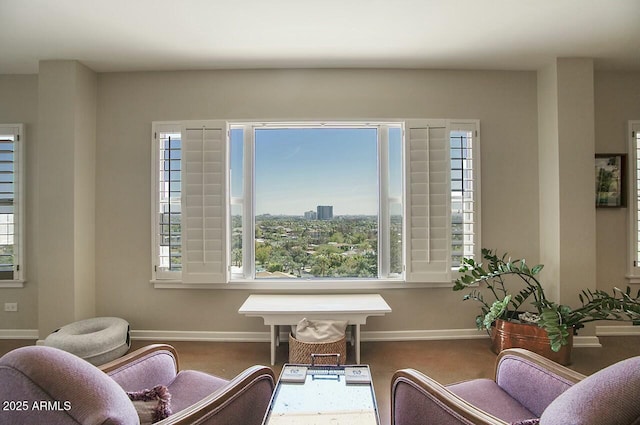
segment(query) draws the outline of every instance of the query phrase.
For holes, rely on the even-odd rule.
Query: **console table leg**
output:
[[[360,365],[360,324],[355,324],[354,329],[355,327],[355,363]]]

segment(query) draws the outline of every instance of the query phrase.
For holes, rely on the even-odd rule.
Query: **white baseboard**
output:
[[[181,341],[241,342],[270,342],[270,332],[226,332],[204,331],[157,331],[131,330],[131,339],[142,340]],[[361,331],[361,340],[365,342],[388,341],[450,340],[481,339],[488,338],[487,332],[479,331],[475,329],[432,330],[390,331]],[[602,346],[597,336],[574,336],[574,348],[585,347],[598,348]],[[280,332],[280,341],[288,341],[288,332]],[[348,341],[352,335],[347,331]]]
[[[39,337],[39,333],[37,329],[0,329],[0,339],[33,339],[37,340]]]
[[[602,346],[597,336],[574,336],[573,341],[573,348],[601,348]]]
[[[131,330],[131,339],[142,340],[188,341],[247,342],[270,342],[270,332],[228,332],[206,331],[167,331],[145,330]],[[488,338],[487,333],[474,329],[457,329],[453,330],[422,330],[400,331],[361,331],[361,341],[400,341],[423,340],[468,339]],[[280,331],[280,341],[288,341],[288,331]],[[347,337],[350,338],[351,333],[347,331]]]
[[[472,329],[435,330],[421,330],[399,331],[365,331],[361,332],[361,337],[362,341],[406,341],[429,340],[445,340],[468,339],[477,339],[488,338],[488,334],[484,331],[479,331],[474,328]]]
[[[167,331],[145,330],[131,330],[131,338],[138,340],[152,340],[175,341],[201,341],[224,342],[270,342],[270,332],[230,332],[208,331]]]
[[[138,340],[187,341],[236,342],[270,342],[270,332],[230,332],[208,331],[173,331],[151,330],[131,330],[131,338]],[[361,331],[362,342],[385,341],[451,340],[477,339],[488,338],[488,333],[474,329],[453,329],[449,330],[420,330],[398,331]],[[640,326],[596,326],[596,336],[574,336],[574,347],[602,347],[597,336],[631,336],[640,335]],[[31,339],[38,340],[38,329],[0,329],[0,339]],[[288,331],[280,332],[280,341],[288,341]],[[346,335],[350,339],[350,331]]]
[[[640,335],[640,326],[622,325],[616,326],[596,326],[596,335],[601,336],[633,336]]]

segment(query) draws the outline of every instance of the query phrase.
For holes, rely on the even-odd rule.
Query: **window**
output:
[[[640,121],[631,121],[629,124],[629,137],[630,178],[631,182],[630,189],[629,203],[630,207],[629,219],[630,219],[629,227],[631,235],[630,239],[629,258],[629,272],[628,277],[632,283],[640,283]]]
[[[396,285],[400,282],[449,285],[462,256],[477,256],[480,247],[479,170],[479,145],[478,122],[461,122],[446,120],[411,120],[391,122],[269,123],[213,121],[153,122],[152,262],[154,283],[160,287],[181,287],[206,284],[221,287],[230,282],[232,287],[290,287],[294,285],[332,287],[363,287],[363,281],[368,285]]]
[[[451,236],[452,240],[451,253],[451,263],[452,269],[457,270],[463,257],[474,258],[477,244],[476,225],[476,217],[478,209],[475,205],[476,199],[475,175],[474,171],[477,167],[474,163],[475,128],[467,126],[458,126],[450,131],[451,190]]]
[[[152,166],[153,189],[152,196],[152,253],[153,279],[180,281],[186,284],[207,284],[224,282],[225,276],[225,198],[225,159],[226,123],[221,121],[160,122],[152,124],[152,141],[153,145]]]
[[[181,129],[180,125],[158,125],[154,130],[154,137],[155,151],[159,153],[154,159],[156,174],[157,187],[155,191],[154,234],[156,241],[154,245],[157,261],[154,265],[156,276],[160,278],[180,278],[180,272],[182,268],[182,241],[181,222],[182,216],[181,212],[182,204],[182,150]]]
[[[229,145],[231,268],[231,279],[392,279],[403,275],[403,180],[402,127],[400,123],[359,124],[347,123],[297,125],[296,124],[231,124]]]
[[[23,124],[13,124],[9,125],[0,125],[0,286],[6,286],[7,281],[20,282],[24,279],[24,188],[24,161],[23,157],[24,133]]]

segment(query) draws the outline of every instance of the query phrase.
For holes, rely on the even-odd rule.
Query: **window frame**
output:
[[[227,215],[228,231],[227,250],[228,256],[227,283],[243,285],[254,285],[260,288],[301,288],[304,281],[304,288],[324,289],[338,285],[334,288],[359,288],[371,285],[376,288],[381,284],[404,282],[406,266],[406,207],[404,186],[406,185],[405,170],[405,153],[403,144],[401,163],[403,229],[402,242],[403,263],[402,271],[398,277],[389,277],[390,254],[388,233],[390,224],[388,203],[395,199],[389,196],[388,165],[389,127],[399,127],[404,138],[404,121],[378,120],[366,122],[360,121],[339,120],[337,121],[306,121],[302,122],[280,121],[228,121],[229,132],[233,129],[243,129],[243,194],[242,198],[231,197],[231,182],[229,176],[231,151],[229,136],[227,144]],[[376,166],[378,173],[378,274],[379,278],[329,278],[307,279],[260,279],[255,277],[255,229],[255,175],[255,131],[261,129],[289,129],[315,128],[365,129],[374,128],[378,129],[377,141],[378,160]],[[243,235],[243,248],[249,245],[249,250],[243,249],[243,272],[241,276],[231,274],[231,246],[232,230],[231,205],[241,205],[243,213],[242,219],[243,229],[249,229]],[[252,265],[247,271],[246,263]]]
[[[276,121],[281,124],[307,125],[322,122],[359,126],[363,124],[382,123],[402,126],[403,237],[402,246],[404,277],[397,279],[343,279],[335,278],[312,280],[304,279],[278,280],[274,279],[244,280],[230,279],[232,256],[231,210],[230,153],[230,138],[232,125],[264,124],[271,121],[243,120],[227,120],[188,121],[152,121],[151,186],[152,191],[151,208],[152,218],[151,223],[152,245],[151,265],[152,275],[151,282],[157,289],[223,289],[321,291],[383,289],[450,287],[458,274],[451,266],[451,241],[452,237],[451,218],[451,174],[450,141],[451,131],[461,127],[472,128],[474,132],[473,154],[475,159],[473,166],[475,218],[474,253],[479,258],[481,246],[480,163],[480,120],[458,119],[421,119],[349,120]],[[220,277],[196,281],[190,280],[180,272],[168,274],[157,273],[159,225],[156,211],[159,207],[159,146],[156,142],[156,133],[163,128],[169,131],[180,131],[184,149],[185,132],[188,127],[209,125],[214,123],[226,131],[223,152],[223,176],[220,181],[225,192],[222,216],[223,223],[222,240],[226,252]],[[415,227],[409,214],[413,208],[409,199],[410,171],[409,124],[445,129],[448,148],[444,148],[448,172],[446,201],[447,221],[449,225],[447,235],[449,250],[446,270],[435,273],[417,273],[409,267],[412,253],[409,244],[414,237],[410,225]],[[427,168],[438,168],[438,172],[442,172],[442,166],[426,154]],[[253,160],[252,156],[244,154],[244,161]],[[182,189],[183,203],[186,195]],[[427,198],[432,195],[427,188]],[[183,236],[182,244],[188,243]],[[251,234],[256,232],[252,227]]]
[[[639,152],[640,146],[640,120],[630,120],[628,123],[628,134],[629,176],[628,192],[629,206],[628,216],[629,220],[628,224],[631,236],[629,237],[628,248],[628,269],[626,277],[630,284],[640,284],[640,228],[638,220],[640,219],[640,191],[639,172],[640,156]]]
[[[18,123],[16,124],[0,124],[0,134],[6,132],[15,136],[14,145],[14,169],[13,173],[14,179],[14,196],[13,200],[14,214],[13,232],[14,244],[14,266],[12,278],[8,279],[0,279],[0,288],[11,288],[22,287],[26,281],[25,240],[25,186],[24,182],[25,176],[25,158],[26,150],[25,145],[26,141],[24,124]]]

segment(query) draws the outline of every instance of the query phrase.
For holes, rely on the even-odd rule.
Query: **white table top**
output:
[[[328,294],[301,295],[279,294],[273,295],[251,294],[237,312],[247,315],[280,314],[307,314],[331,312],[336,313],[367,313],[371,315],[383,315],[392,311],[390,307],[379,294]]]

